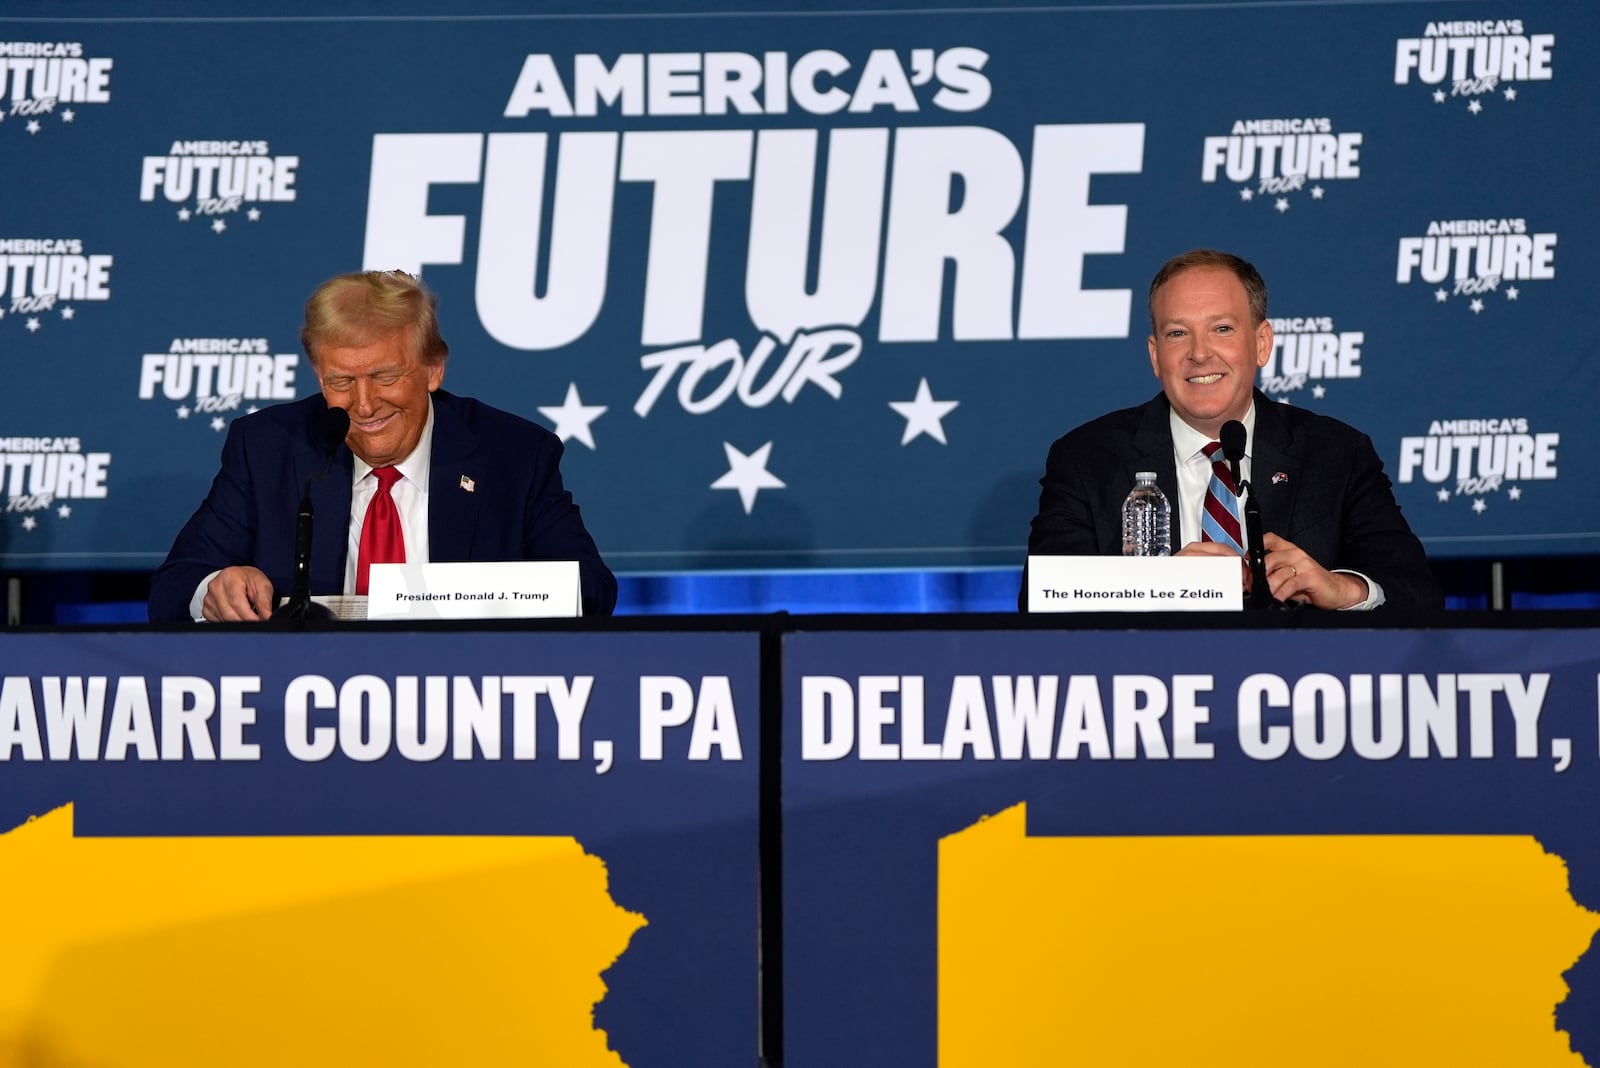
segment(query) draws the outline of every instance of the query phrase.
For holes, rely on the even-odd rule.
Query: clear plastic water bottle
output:
[[[1147,471],[1136,473],[1136,484],[1124,502],[1122,516],[1123,556],[1167,556],[1171,554],[1170,539],[1171,509],[1168,499],[1156,484],[1156,473]]]

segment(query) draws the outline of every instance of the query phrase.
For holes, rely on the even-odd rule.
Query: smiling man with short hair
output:
[[[239,418],[231,425],[214,485],[152,578],[149,612],[152,622],[264,620],[272,615],[274,598],[292,588],[295,518],[302,492],[309,482],[317,515],[311,574],[312,594],[365,593],[368,562],[576,560],[579,564],[584,615],[611,614],[618,589],[560,476],[561,439],[532,422],[441,389],[449,350],[438,330],[434,296],[407,273],[370,271],[341,275],[319,286],[307,303],[301,340],[321,387],[321,394]],[[349,412],[349,433],[334,451],[327,479],[313,480],[330,463],[324,428],[330,406]]]
[[[1121,552],[1121,507],[1140,470],[1152,470],[1173,507],[1180,555],[1239,555],[1241,550],[1203,529],[1215,450],[1224,423],[1243,423],[1248,447],[1240,469],[1260,507],[1268,584],[1276,601],[1328,609],[1372,609],[1383,605],[1424,610],[1443,608],[1442,595],[1422,546],[1402,516],[1381,461],[1367,436],[1338,420],[1271,401],[1253,385],[1274,350],[1265,283],[1253,265],[1231,253],[1199,248],[1170,259],[1155,275],[1150,286],[1148,355],[1163,392],[1141,406],[1110,413],[1073,430],[1051,445],[1029,541],[1029,555],[1114,555]],[[1242,583],[1250,583],[1249,567],[1241,566]]]

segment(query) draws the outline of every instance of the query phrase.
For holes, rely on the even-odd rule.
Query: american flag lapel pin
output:
[[[460,487],[465,491],[469,493],[475,492],[475,480],[464,474],[460,476]]]
[[[1278,485],[1287,482],[1289,477],[1286,472],[1279,471],[1272,476],[1271,481],[1273,485]]]

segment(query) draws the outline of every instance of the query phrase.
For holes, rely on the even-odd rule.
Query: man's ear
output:
[[[1265,367],[1271,356],[1274,336],[1270,321],[1264,319],[1258,326],[1256,331],[1257,349],[1258,347],[1256,362],[1258,367]]]

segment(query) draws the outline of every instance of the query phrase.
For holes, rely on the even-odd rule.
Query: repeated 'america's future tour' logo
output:
[[[1557,480],[1559,432],[1535,430],[1529,418],[1511,417],[1432,420],[1426,434],[1400,438],[1398,484],[1405,485],[1420,481],[1438,486],[1435,497],[1442,506],[1458,500],[1471,500],[1471,511],[1480,516],[1490,510],[1489,494],[1502,494],[1505,505],[1513,506],[1523,498],[1527,483]]]
[[[1460,107],[1474,116],[1491,106],[1515,106],[1521,92],[1520,84],[1553,80],[1554,33],[1529,33],[1520,18],[1429,21],[1420,36],[1396,40],[1394,79],[1396,86],[1421,86],[1435,106]]]
[[[114,259],[111,254],[86,252],[85,242],[76,238],[12,238],[0,238],[0,330],[12,324],[32,335],[53,326],[72,323],[82,304],[111,300],[111,275]]]
[[[5,525],[29,535],[47,523],[71,521],[77,502],[107,499],[112,453],[86,450],[78,435],[58,436],[0,436],[0,478],[3,482]],[[12,544],[13,549],[26,549],[26,542]]]
[[[81,41],[0,41],[0,131],[13,128],[31,138],[76,122],[81,107],[110,103],[113,58],[88,55]]]
[[[164,351],[141,354],[137,392],[140,400],[169,406],[177,423],[222,432],[234,416],[255,412],[262,405],[296,399],[296,376],[300,361],[298,353],[274,353],[267,339],[258,337],[200,338],[173,338]]]
[[[1491,217],[1430,221],[1422,234],[1400,237],[1398,244],[1396,282],[1404,286],[1418,281],[1431,289],[1433,302],[1444,306],[1461,297],[1474,316],[1483,313],[1496,303],[1520,301],[1525,284],[1555,279],[1556,232],[1534,231],[1525,218]]]
[[[262,206],[292,203],[297,199],[296,184],[300,159],[297,155],[274,155],[266,140],[174,140],[165,154],[142,158],[139,199],[146,204],[156,201],[158,195],[169,205],[178,205],[172,213],[178,222],[186,224],[198,219],[206,229],[220,235],[229,229],[229,218],[257,224],[266,216]]]
[[[1327,397],[1329,383],[1359,379],[1362,373],[1361,361],[1365,331],[1336,328],[1334,320],[1330,315],[1305,317],[1275,317],[1270,319],[1274,336],[1272,351],[1258,378],[1258,383],[1263,392],[1277,400],[1286,401],[1305,390],[1315,401]]]
[[[1359,132],[1338,130],[1329,117],[1236,119],[1227,134],[1206,136],[1203,141],[1201,179],[1205,183],[1224,181],[1237,185],[1240,202],[1265,204],[1282,216],[1290,211],[1296,197],[1303,193],[1313,201],[1323,201],[1332,182],[1358,180],[1361,173],[1360,152],[1364,135]]]

